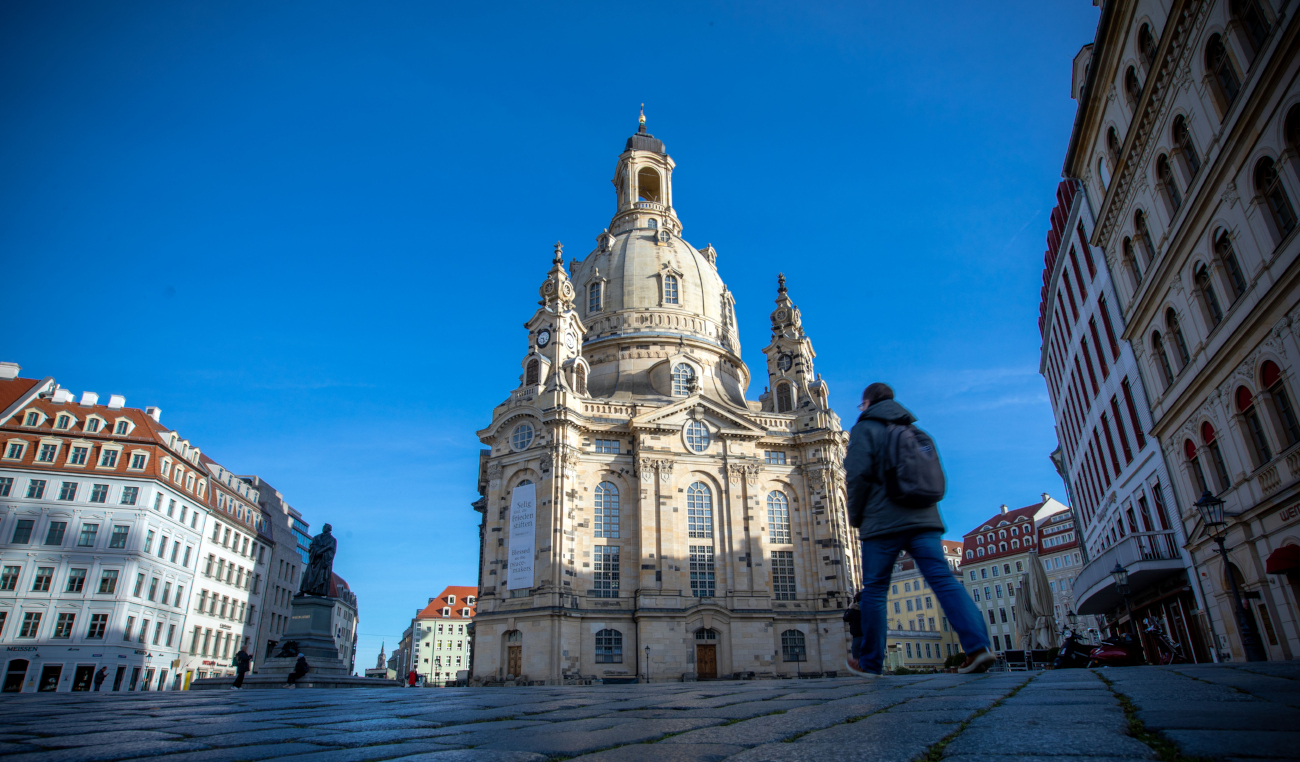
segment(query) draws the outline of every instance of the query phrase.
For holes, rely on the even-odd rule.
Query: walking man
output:
[[[251,666],[251,657],[247,652],[247,645],[243,645],[235,655],[236,667],[236,678],[231,689],[242,689],[244,679]]]
[[[107,675],[107,667],[102,667],[95,675],[93,679],[94,687],[94,691],[98,692]]]
[[[310,667],[304,655],[299,652],[294,670],[287,676],[286,688],[293,689],[297,687],[296,682],[310,672]]]
[[[994,660],[983,619],[946,562],[940,540],[945,529],[936,502],[943,495],[944,483],[936,452],[928,436],[911,426],[917,419],[895,400],[892,388],[878,381],[864,389],[859,418],[852,430],[845,462],[849,522],[858,529],[862,544],[863,586],[860,602],[863,638],[859,653],[849,656],[846,667],[859,676],[879,677],[885,656],[887,631],[886,598],[894,564],[901,550],[910,553],[955,629],[967,658],[959,673],[984,672]]]

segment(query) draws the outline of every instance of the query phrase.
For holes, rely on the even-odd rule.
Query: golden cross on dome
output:
[[[639,123],[641,125],[645,125],[646,119],[644,113],[644,103],[642,103],[640,112]]]

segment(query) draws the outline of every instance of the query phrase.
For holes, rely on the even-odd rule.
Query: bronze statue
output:
[[[336,551],[336,540],[331,534],[331,524],[324,524],[322,533],[313,538],[308,549],[309,563],[302,575],[299,596],[306,595],[328,597],[332,575],[332,564]]]

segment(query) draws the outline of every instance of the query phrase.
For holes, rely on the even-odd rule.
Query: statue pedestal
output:
[[[308,596],[300,596],[292,599],[291,616],[287,630],[281,635],[280,644],[296,641],[297,651],[305,656],[310,667],[310,676],[349,676],[348,666],[340,658],[334,638],[333,614],[335,606],[335,598]],[[291,657],[274,657],[267,659],[258,666],[259,673],[285,674],[292,672],[297,661],[296,655]]]

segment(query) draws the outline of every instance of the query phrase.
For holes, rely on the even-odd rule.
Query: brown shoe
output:
[[[982,648],[968,655],[964,663],[957,671],[962,674],[981,673],[986,671],[998,659],[986,648]]]

